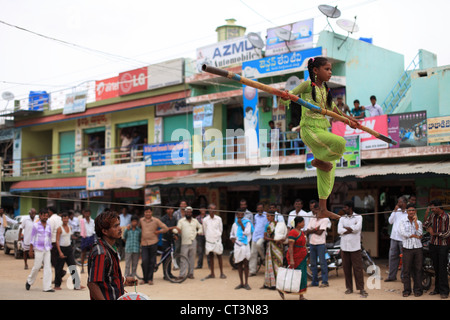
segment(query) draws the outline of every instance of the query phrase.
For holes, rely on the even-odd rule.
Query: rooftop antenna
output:
[[[337,7],[336,5],[335,7],[328,5],[319,5],[318,8],[327,18],[327,22],[334,34],[334,31],[329,21],[329,18],[331,18],[335,19],[340,17],[341,16],[341,12]]]
[[[348,32],[347,36],[338,48],[339,51],[340,49],[347,40],[350,34],[352,34],[359,31],[359,26],[356,24],[357,16],[355,16],[355,20],[353,21],[345,19],[340,19],[336,21],[337,25],[343,29],[344,30]]]

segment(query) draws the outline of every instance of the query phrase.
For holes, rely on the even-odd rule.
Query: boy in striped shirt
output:
[[[120,261],[115,243],[117,239],[121,239],[122,231],[118,214],[114,212],[104,212],[95,218],[95,231],[97,238],[89,256],[88,265],[88,286],[90,293],[91,300],[116,300],[125,293],[124,286],[128,286],[135,285],[138,281],[133,278],[123,278],[120,266]]]

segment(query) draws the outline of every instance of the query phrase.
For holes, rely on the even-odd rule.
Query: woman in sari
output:
[[[299,216],[294,219],[295,228],[289,232],[288,237],[289,248],[286,257],[290,269],[302,270],[300,289],[298,293],[300,300],[306,300],[303,295],[307,289],[307,260],[306,237],[302,230],[304,226],[304,219]],[[280,295],[284,300],[284,292],[279,291]]]
[[[269,222],[266,227],[266,231],[264,235],[264,238],[267,242],[265,262],[265,277],[264,284],[262,289],[270,289],[275,290],[276,286],[276,279],[278,271],[278,268],[282,266],[283,262],[283,240],[275,240],[275,231],[277,223],[274,213],[267,213],[267,219]]]

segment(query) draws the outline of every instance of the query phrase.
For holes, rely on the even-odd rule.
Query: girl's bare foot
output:
[[[319,209],[318,218],[323,218],[336,219],[336,220],[340,219],[340,216],[332,212],[331,212],[324,208],[320,208],[322,209]]]
[[[323,161],[318,159],[314,159],[313,161],[312,159],[311,165],[315,167],[320,170],[327,172],[329,172],[333,169],[333,165],[332,163]]]

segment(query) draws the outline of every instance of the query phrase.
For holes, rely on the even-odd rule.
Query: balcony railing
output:
[[[18,160],[4,162],[2,170],[5,177],[22,176],[37,176],[53,174],[60,174],[83,173],[88,167],[109,165],[144,161],[143,144],[124,149],[120,147],[116,147],[108,149],[88,150],[90,149],[81,150],[70,153],[47,155],[25,158]],[[290,132],[282,132],[279,137],[278,150],[278,156],[300,155],[305,153],[305,147],[298,133]],[[244,136],[223,137],[223,152],[222,154],[223,160],[230,159],[242,159],[246,157],[246,144]],[[268,141],[260,144],[260,158],[270,157],[272,151],[269,136]],[[204,141],[202,143],[202,156],[205,161],[209,160],[207,155],[204,151],[213,141]],[[192,146],[191,144],[190,163],[192,163]]]
[[[86,168],[94,166],[102,166],[112,164],[126,163],[143,161],[143,145],[138,145],[125,149],[118,147],[108,149],[88,150],[90,149],[81,150],[71,153],[48,155],[39,156],[10,161],[3,162],[3,176],[7,177],[18,176],[35,176],[53,174],[66,174],[83,172]]]

